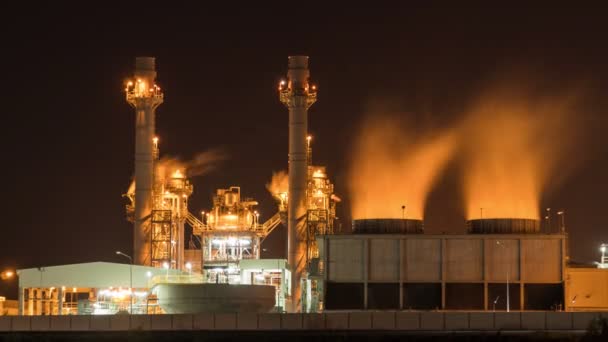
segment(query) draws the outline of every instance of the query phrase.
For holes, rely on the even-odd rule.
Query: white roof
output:
[[[152,277],[158,275],[178,275],[183,273],[181,271],[173,269],[169,270],[158,268],[136,265],[125,264],[104,262],[91,262],[89,263],[84,263],[23,269],[17,271],[19,278],[19,288],[25,288],[40,287],[44,288],[53,287],[78,287],[103,288],[112,286],[115,287],[130,287],[130,267],[132,267],[132,288],[147,288],[149,279],[148,271]]]

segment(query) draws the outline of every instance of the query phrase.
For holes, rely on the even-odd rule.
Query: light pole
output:
[[[547,221],[547,227],[549,234],[551,231],[551,208],[546,208],[547,214],[545,217],[545,218]]]
[[[186,269],[187,269],[190,276],[191,276],[192,266],[193,265],[189,262],[188,261],[185,265]]]
[[[509,279],[510,264],[509,260],[509,256],[506,252],[507,250],[505,245],[500,242],[502,241],[496,241],[497,245],[502,247],[504,248],[507,259],[506,286],[506,311],[510,313],[510,308]]]
[[[607,268],[608,266],[608,259],[605,255],[608,245],[608,244],[602,244],[600,248],[601,254],[602,252],[601,259],[601,268]]]
[[[129,266],[130,274],[130,314],[133,314],[133,297],[132,278],[132,269],[133,261],[132,257],[120,251],[116,251],[116,254],[128,258],[130,262],[130,268]]]
[[[560,216],[561,222],[561,226],[560,228],[562,233],[565,232],[565,210],[561,210],[557,212],[557,215]]]

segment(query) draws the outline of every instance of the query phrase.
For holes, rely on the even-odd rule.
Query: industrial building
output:
[[[353,221],[353,234],[335,234],[337,197],[325,167],[314,165],[307,121],[308,109],[317,101],[317,88],[309,82],[308,56],[291,56],[288,61],[287,78],[278,85],[279,99],[289,111],[289,156],[288,188],[272,193],[277,201],[277,212],[264,222],[260,222],[256,200],[246,197],[244,189],[235,185],[216,190],[212,208],[193,215],[187,201],[195,190],[188,178],[188,168],[164,163],[160,157],[159,140],[155,133],[155,110],[165,99],[156,83],[155,58],[141,57],[136,58],[134,79],[126,84],[125,99],[134,108],[136,126],[134,179],[125,196],[129,202],[126,207],[127,217],[134,225],[133,257],[126,255],[133,264],[90,263],[19,270],[19,308],[23,315],[109,314],[121,312],[193,314],[203,312],[317,312],[341,310],[608,310],[608,270],[568,268],[567,234],[563,231],[551,234],[542,233],[537,219],[493,218],[469,220],[467,234],[425,235],[423,220],[384,218],[367,218]],[[260,259],[261,242],[281,223],[287,226],[287,259]],[[189,225],[193,232],[189,240],[185,235],[185,225]]]

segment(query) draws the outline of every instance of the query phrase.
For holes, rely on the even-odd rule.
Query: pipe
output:
[[[289,56],[288,61],[287,83],[285,88],[280,88],[280,98],[289,110],[289,152],[288,225],[287,252],[288,256],[288,263],[292,273],[291,280],[291,299],[288,310],[290,312],[300,312],[301,296],[300,282],[305,269],[306,247],[306,230],[305,232],[307,169],[307,120],[308,108],[316,101],[316,94],[309,89],[309,83],[308,56]]]

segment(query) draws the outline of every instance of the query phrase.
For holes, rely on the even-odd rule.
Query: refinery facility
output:
[[[339,311],[599,311],[608,310],[608,259],[603,255],[598,267],[577,267],[570,265],[567,230],[563,222],[557,231],[542,231],[539,215],[506,217],[481,215],[467,219],[467,234],[432,234],[425,232],[422,206],[396,204],[382,198],[365,198],[381,208],[400,207],[396,214],[387,215],[361,210],[355,215],[350,233],[336,233],[337,208],[342,200],[335,193],[331,175],[325,166],[314,164],[307,112],[317,100],[317,87],[310,83],[309,58],[305,56],[289,56],[286,78],[278,84],[278,99],[289,111],[288,173],[268,187],[276,202],[276,212],[265,221],[260,220],[257,200],[247,196],[248,189],[229,183],[214,193],[211,208],[192,208],[188,200],[195,191],[187,166],[164,162],[156,132],[156,110],[165,100],[162,90],[156,83],[155,57],[136,57],[134,75],[125,88],[126,101],[135,111],[134,177],[125,195],[127,219],[133,224],[133,251],[115,251],[125,264],[99,262],[19,269],[19,315],[46,315],[177,314],[220,313],[315,313]],[[261,253],[263,241],[282,224],[287,230],[285,259],[262,259]],[[413,167],[423,169],[433,164],[422,162]],[[429,143],[429,150],[442,144]]]

